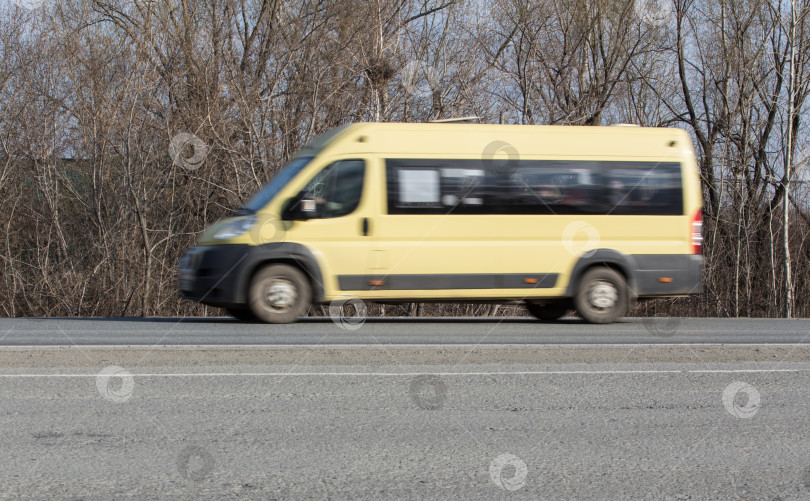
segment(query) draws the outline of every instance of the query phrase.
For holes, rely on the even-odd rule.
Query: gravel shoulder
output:
[[[208,346],[156,347],[12,347],[0,348],[0,367],[12,369],[57,368],[93,368],[115,365],[135,370],[142,368],[181,366],[188,367],[230,366],[357,366],[372,367],[405,365],[414,366],[589,364],[689,363],[696,364],[759,362],[779,363],[810,362],[810,345],[692,345],[522,346],[470,346],[448,345],[414,346],[354,345],[350,346],[212,347]]]

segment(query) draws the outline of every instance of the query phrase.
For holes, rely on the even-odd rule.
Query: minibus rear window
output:
[[[679,163],[639,162],[567,161],[556,160],[522,161],[496,166],[477,160],[454,160],[390,159],[386,161],[388,214],[514,214],[681,215],[683,211],[681,168]]]

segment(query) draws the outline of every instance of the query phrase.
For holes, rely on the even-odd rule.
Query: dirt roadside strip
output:
[[[526,364],[678,363],[810,362],[810,344],[794,345],[556,345],[533,346],[519,345],[475,346],[469,345],[405,346],[363,345],[345,346],[214,347],[208,346],[109,347],[105,346],[23,347],[0,348],[0,368],[34,368],[73,367],[77,368],[116,365],[133,369],[140,367],[171,366],[199,367],[212,366],[323,365],[336,366],[447,365]]]

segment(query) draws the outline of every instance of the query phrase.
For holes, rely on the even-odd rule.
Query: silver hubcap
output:
[[[618,291],[611,283],[600,281],[591,287],[589,294],[589,302],[595,307],[601,309],[608,309],[613,307],[618,300]]]
[[[285,310],[294,305],[297,299],[297,292],[295,286],[289,281],[277,279],[270,284],[266,290],[266,301],[269,306],[277,310]]]

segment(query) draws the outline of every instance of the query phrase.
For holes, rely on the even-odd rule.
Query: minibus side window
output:
[[[520,161],[517,168],[509,175],[508,183],[512,187],[507,191],[503,189],[499,190],[501,198],[498,202],[501,213],[518,214],[597,214],[603,211],[605,206],[601,186],[601,168],[599,162],[583,161],[566,161],[544,160],[542,161]]]
[[[302,191],[307,193],[316,200],[316,213],[315,218],[333,218],[345,216],[355,211],[359,205],[361,199],[364,184],[365,164],[363,160],[341,160],[327,166],[312,178]]]
[[[434,159],[387,160],[388,213],[393,214],[450,214],[457,215],[504,214],[596,214],[605,209],[600,181],[599,162],[533,161],[517,161],[506,168],[477,160]]]
[[[608,200],[608,214],[623,215],[683,215],[683,198],[680,163],[632,162],[606,162],[605,183]]]
[[[599,161],[564,160],[522,160],[498,168],[478,160],[444,159],[386,159],[388,214],[513,214],[562,215],[683,215],[683,195],[680,164],[672,162]]]
[[[443,214],[450,213],[459,214],[464,213],[482,214],[485,210],[482,189],[484,185],[485,171],[481,164],[476,165],[469,161],[443,160],[386,160],[387,193],[388,209],[389,214]]]

